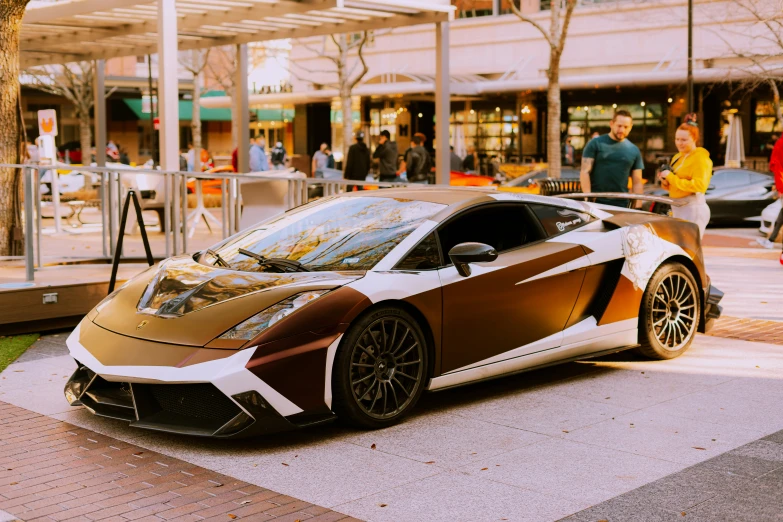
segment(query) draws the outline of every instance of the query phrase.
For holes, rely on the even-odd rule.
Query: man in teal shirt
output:
[[[610,133],[596,137],[589,142],[583,151],[580,178],[583,192],[611,192],[628,193],[628,180],[630,176],[633,181],[633,192],[637,194],[643,194],[642,171],[644,167],[642,157],[638,147],[626,139],[632,127],[632,118],[630,112],[623,110],[617,110],[614,115],[610,125]],[[625,200],[608,199],[598,198],[595,202],[611,205],[624,207],[628,206]],[[641,202],[637,202],[635,207],[640,207]]]

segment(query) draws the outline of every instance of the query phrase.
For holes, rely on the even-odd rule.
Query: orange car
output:
[[[206,179],[202,181],[202,194],[221,195],[222,179]],[[233,173],[235,169],[230,165],[224,165],[226,166],[216,167],[204,172],[204,174],[215,173]],[[188,193],[195,193],[195,180],[192,180],[187,183]]]

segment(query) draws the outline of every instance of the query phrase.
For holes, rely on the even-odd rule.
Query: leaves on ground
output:
[[[232,520],[238,518],[236,515],[232,514],[228,514],[228,517],[232,519]]]
[[[693,447],[693,449],[700,450],[706,450],[706,448],[700,447]]]
[[[371,449],[374,450],[376,449],[376,445],[374,442],[371,446]]]

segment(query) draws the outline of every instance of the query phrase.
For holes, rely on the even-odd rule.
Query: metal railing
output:
[[[24,185],[24,203],[23,216],[25,236],[25,250],[24,257],[27,281],[34,281],[34,271],[43,267],[41,242],[43,236],[41,190],[41,173],[52,170],[96,174],[99,182],[91,188],[98,188],[101,220],[100,224],[102,257],[108,263],[114,255],[119,235],[126,232],[120,229],[121,204],[124,194],[131,190],[139,191],[134,178],[140,174],[160,178],[155,184],[156,195],[154,201],[145,203],[142,210],[162,210],[161,230],[165,233],[165,257],[188,252],[188,180],[200,181],[220,180],[222,222],[221,233],[223,239],[239,231],[243,205],[241,185],[255,181],[283,182],[287,184],[283,204],[285,210],[308,203],[312,187],[322,187],[319,196],[328,197],[359,187],[386,188],[415,186],[422,188],[421,184],[407,183],[364,181],[337,179],[303,178],[300,174],[283,172],[238,174],[234,173],[201,173],[138,168],[98,167],[85,167],[62,164],[46,165],[32,164],[0,164],[0,167],[22,169]],[[55,212],[56,230],[60,230],[59,224],[60,212]],[[57,183],[53,183],[52,192],[58,190]],[[162,189],[162,200],[156,192]],[[473,187],[463,187],[469,190],[478,190]],[[438,188],[437,184],[429,188]]]

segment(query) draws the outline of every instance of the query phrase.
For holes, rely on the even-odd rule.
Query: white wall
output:
[[[630,1],[578,7],[574,14],[561,67],[561,76],[575,75],[650,72],[668,56],[662,66],[684,71],[687,57],[687,2],[683,0],[657,1]],[[548,45],[536,29],[513,15],[456,20],[451,25],[451,74],[478,74],[496,78],[515,66],[522,57],[531,57],[531,61],[519,74],[519,78],[544,77],[549,58]],[[712,67],[731,69],[748,63],[743,60],[732,59],[732,48],[780,55],[783,50],[771,48],[769,43],[751,30],[751,17],[730,1],[696,0],[694,12],[694,68],[705,68],[704,60],[712,60]],[[364,51],[370,70],[366,78],[389,72],[434,74],[435,58],[434,48],[435,38],[434,25],[395,29],[389,33],[376,35],[373,45]],[[290,60],[303,67],[292,67],[299,77],[292,77],[295,91],[310,90],[313,83],[327,84],[336,77],[319,71],[334,70],[334,65],[305,48],[302,42],[294,42]],[[530,15],[548,28],[549,11]],[[775,8],[776,1],[755,0],[759,3]],[[309,45],[320,44],[321,38],[309,39]]]

